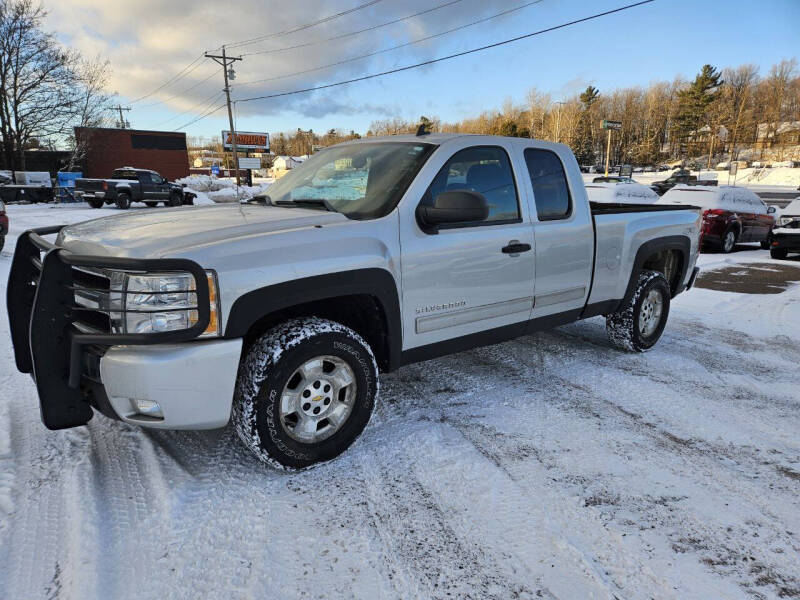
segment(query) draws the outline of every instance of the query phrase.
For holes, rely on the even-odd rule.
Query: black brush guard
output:
[[[93,415],[88,388],[82,386],[87,349],[120,345],[144,345],[185,342],[196,338],[206,330],[210,317],[209,290],[205,271],[195,262],[185,259],[140,259],[79,255],[58,247],[41,237],[58,233],[63,226],[27,230],[18,239],[12,263],[7,290],[7,302],[12,340],[18,371],[33,374],[40,400],[41,420],[50,429],[62,429],[86,424]],[[108,292],[108,289],[91,289],[75,268],[112,270],[143,273],[188,272],[194,276],[196,287],[198,320],[191,328],[175,331],[138,334],[87,333],[75,323],[82,323],[92,312],[96,315],[102,311],[77,305],[75,291]]]

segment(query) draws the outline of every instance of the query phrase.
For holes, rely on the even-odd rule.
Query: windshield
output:
[[[340,212],[353,219],[370,219],[384,216],[392,211],[434,148],[432,144],[396,142],[380,143],[358,143],[328,148],[310,157],[300,166],[292,170],[269,187],[267,193],[273,204],[287,204],[291,202],[306,206],[316,204]]]

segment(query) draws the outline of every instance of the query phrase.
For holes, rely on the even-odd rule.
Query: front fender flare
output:
[[[390,370],[399,366],[402,349],[402,328],[398,289],[394,277],[389,271],[379,268],[367,268],[315,276],[274,284],[250,291],[236,299],[231,307],[224,333],[225,338],[244,337],[255,323],[268,315],[284,309],[310,302],[351,295],[369,295],[376,299],[384,315],[388,342],[388,362]]]

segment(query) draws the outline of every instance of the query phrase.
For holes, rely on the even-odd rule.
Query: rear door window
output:
[[[538,217],[540,221],[567,219],[572,213],[572,204],[568,185],[562,162],[553,151],[529,148],[524,151],[524,156],[529,173]]]

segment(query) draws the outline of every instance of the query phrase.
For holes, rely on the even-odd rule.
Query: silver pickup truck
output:
[[[219,428],[232,420],[243,442],[266,463],[298,469],[336,456],[348,447],[366,427],[379,392],[378,372],[604,314],[612,344],[631,351],[644,351],[655,345],[665,326],[672,297],[693,286],[701,215],[697,208],[672,205],[589,205],[576,159],[566,146],[528,139],[436,134],[367,139],[326,148],[272,185],[257,203],[133,212],[74,225],[28,231],[18,239],[8,286],[8,308],[18,370],[34,374],[44,424],[53,430],[86,424],[96,410],[109,417],[142,426],[173,429]]]

